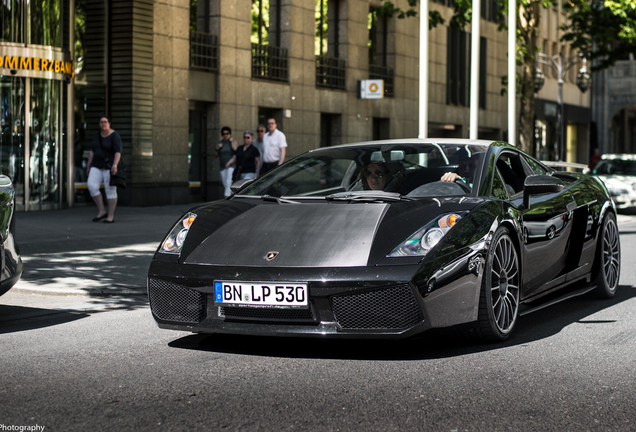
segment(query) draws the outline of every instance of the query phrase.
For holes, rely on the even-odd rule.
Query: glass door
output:
[[[60,134],[60,83],[56,81],[43,79],[31,79],[30,92],[29,151],[28,172],[29,192],[29,206],[38,206],[42,209],[42,204],[58,204],[60,200],[60,164],[61,148],[59,140]]]
[[[25,128],[25,97],[26,91],[25,84],[26,78],[1,76],[0,82],[0,173],[9,177],[14,184],[16,204],[24,207],[24,150]]]

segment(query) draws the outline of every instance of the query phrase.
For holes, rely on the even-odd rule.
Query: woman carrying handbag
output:
[[[117,187],[110,184],[111,175],[116,175],[118,168],[118,164],[121,158],[122,150],[122,143],[121,138],[117,132],[111,128],[111,124],[107,116],[102,116],[99,123],[100,130],[94,134],[90,153],[87,166],[88,179],[87,182],[89,192],[96,204],[98,209],[98,214],[93,220],[93,222],[103,221],[103,223],[114,223],[114,214],[117,202]],[[103,182],[106,194],[108,211],[106,212],[100,190],[100,187]]]

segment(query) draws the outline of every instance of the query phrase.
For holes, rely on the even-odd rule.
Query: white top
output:
[[[269,132],[264,135],[263,141],[263,161],[266,163],[270,163],[279,162],[281,155],[281,149],[287,147],[286,137],[285,137],[284,133],[277,129],[271,135]]]

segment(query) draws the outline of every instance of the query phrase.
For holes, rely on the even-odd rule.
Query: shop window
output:
[[[24,4],[24,0],[4,0],[0,6],[0,25],[2,26],[0,30],[0,41],[5,42],[24,43],[23,36],[24,20],[23,22]]]
[[[62,31],[61,15],[62,13],[62,0],[50,0],[46,1],[32,1],[28,2],[29,13],[30,21],[29,25],[30,29],[30,35],[29,42],[32,44],[57,47],[61,47],[62,41],[61,37]]]

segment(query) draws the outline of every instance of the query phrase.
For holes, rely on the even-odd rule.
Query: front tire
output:
[[[482,341],[489,342],[505,341],[510,337],[516,325],[519,311],[520,287],[521,276],[517,251],[507,228],[501,227],[495,232],[487,258],[481,286],[478,320],[474,332],[475,336]]]
[[[594,281],[596,288],[593,293],[599,298],[609,299],[614,298],[620,277],[621,260],[620,262],[620,238],[617,226],[616,217],[613,213],[608,213],[603,221],[601,233],[599,233],[596,258],[595,264],[597,273]]]

